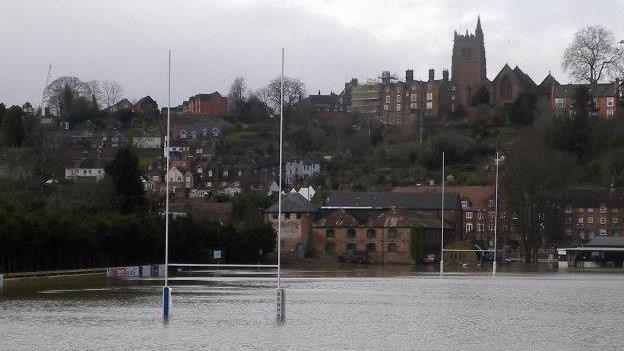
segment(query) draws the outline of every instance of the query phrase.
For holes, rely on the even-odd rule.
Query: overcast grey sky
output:
[[[35,106],[40,100],[48,65],[52,64],[53,78],[68,75],[85,80],[118,80],[124,87],[128,98],[135,99],[150,94],[161,105],[166,104],[167,80],[167,49],[173,49],[173,105],[193,94],[219,91],[225,94],[235,76],[244,76],[250,88],[256,89],[278,74],[280,47],[286,46],[287,74],[304,80],[309,93],[339,91],[352,76],[363,80],[378,76],[382,70],[389,70],[403,76],[405,69],[414,68],[416,78],[425,79],[428,68],[435,68],[437,75],[450,66],[453,31],[473,31],[480,13],[485,34],[488,76],[492,79],[504,64],[518,65],[539,83],[550,70],[562,82],[567,81],[560,66],[561,54],[576,30],[588,24],[601,24],[615,33],[618,39],[624,39],[624,26],[621,22],[624,6],[622,0],[472,1],[345,0],[341,1],[311,0],[144,1],[40,0],[3,0],[0,6],[0,101],[17,105],[30,100]]]

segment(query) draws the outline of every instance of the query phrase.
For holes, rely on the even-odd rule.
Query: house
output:
[[[135,114],[137,118],[150,120],[158,118],[159,114],[158,104],[149,96],[145,96],[139,100],[134,105],[132,109]]]
[[[624,212],[624,189],[608,188],[573,188],[568,190],[566,198],[566,205],[564,210],[565,224],[565,232],[568,237],[574,240],[586,241],[595,237],[616,236],[624,236],[623,216]]]
[[[134,105],[127,99],[125,98],[108,107],[103,110],[108,113],[113,113],[113,114],[119,111],[126,110],[132,110],[132,109]]]
[[[341,101],[340,96],[332,92],[328,95],[321,95],[320,90],[317,95],[310,95],[301,101],[301,106],[313,112],[318,117],[323,120],[333,120],[343,118],[345,115],[346,109]]]
[[[83,180],[99,181],[103,179],[105,175],[104,169],[100,168],[65,168],[65,179],[72,181],[85,181]]]
[[[306,200],[311,201],[314,196],[316,193],[315,189],[311,186],[307,186],[309,187],[303,187],[299,189],[298,193],[306,199]]]
[[[422,193],[418,194],[383,192],[357,192],[335,191],[327,194],[319,210],[319,219],[312,224],[311,245],[316,255],[333,259],[349,251],[366,251],[370,261],[378,263],[413,263],[409,248],[411,233],[416,230],[420,231],[421,249],[424,254],[434,254],[439,252],[442,226],[445,230],[445,244],[458,240],[459,200],[457,193],[446,193],[445,198],[445,221],[441,221],[441,194]]]
[[[291,185],[297,181],[302,179],[311,178],[320,173],[320,163],[309,159],[301,159],[291,158],[284,163],[284,183],[287,185]]]
[[[137,148],[142,149],[155,149],[162,148],[163,144],[163,139],[159,134],[153,133],[143,133],[136,135],[132,138],[133,145]]]
[[[583,86],[587,88],[591,96],[594,98],[597,115],[604,118],[612,118],[617,115],[620,106],[620,97],[622,93],[621,88],[621,82],[617,80],[615,82],[604,84],[554,84],[552,88],[552,92],[550,96],[552,105],[556,115],[569,115],[573,110],[573,102],[576,91],[579,87]]]
[[[222,116],[227,114],[228,110],[227,99],[218,92],[216,91],[209,94],[198,94],[189,98],[189,100],[184,102],[182,106],[183,113],[198,116]]]
[[[316,219],[317,207],[312,205],[298,193],[290,193],[282,196],[281,239],[281,244],[282,252],[286,252],[294,254],[302,258],[306,253],[312,222]],[[278,226],[278,204],[277,202],[265,211],[265,217],[270,224],[277,230]]]

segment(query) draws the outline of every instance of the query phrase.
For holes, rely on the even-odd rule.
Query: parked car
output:
[[[422,259],[422,263],[425,264],[432,264],[436,262],[437,260],[435,255],[433,254],[426,254]]]
[[[346,251],[346,252],[338,256],[338,260],[339,262],[348,263],[355,263],[359,264],[368,263],[369,261],[367,252],[363,251]]]

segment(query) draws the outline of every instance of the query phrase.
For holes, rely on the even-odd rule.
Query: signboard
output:
[[[559,256],[563,256],[566,255],[566,250],[564,249],[557,249],[557,253]]]
[[[213,253],[213,259],[217,260],[222,258],[222,251],[220,250],[214,250]]]

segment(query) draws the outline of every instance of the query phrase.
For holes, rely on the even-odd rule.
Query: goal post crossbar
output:
[[[207,267],[222,268],[220,267],[227,268],[278,268],[278,265],[273,265],[251,264],[206,264],[184,263],[169,263],[168,266],[173,267]]]
[[[446,252],[493,252],[496,250],[479,250],[461,249],[444,249],[441,251]]]

